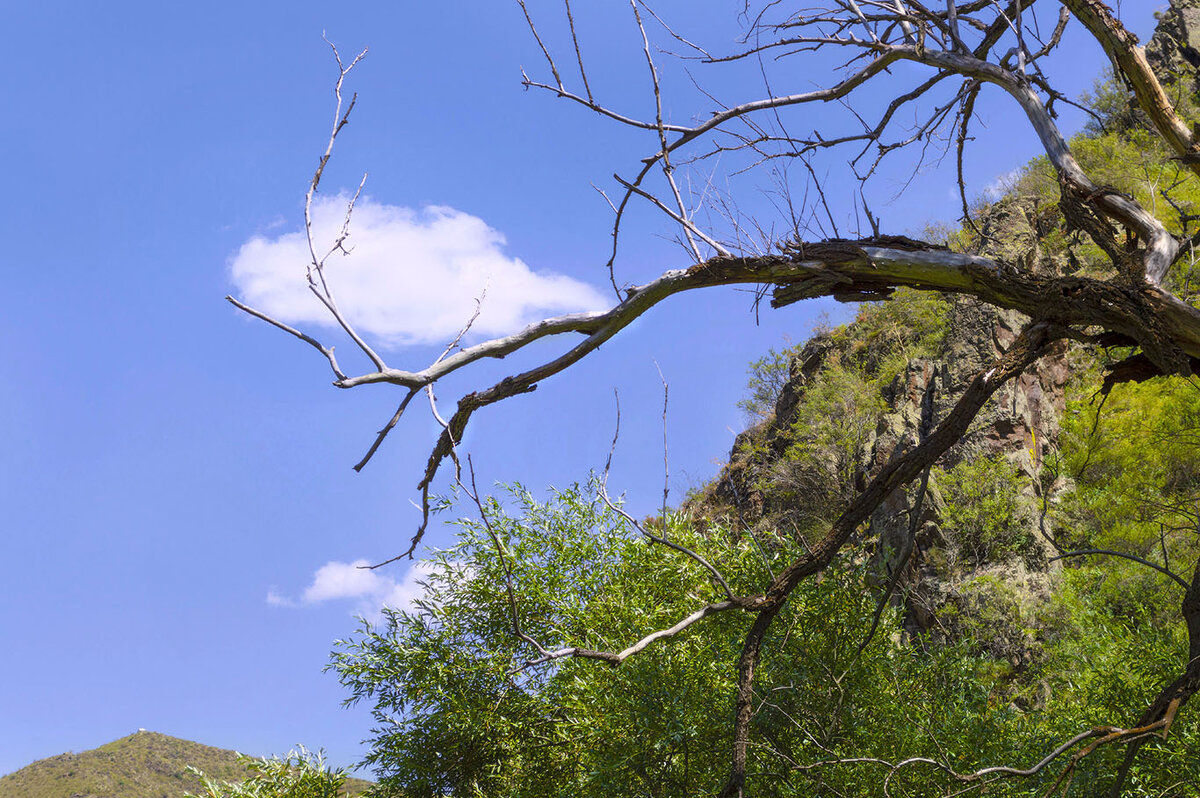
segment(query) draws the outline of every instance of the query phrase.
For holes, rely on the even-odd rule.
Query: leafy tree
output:
[[[571,646],[612,647],[661,627],[723,591],[698,561],[677,551],[667,556],[605,501],[595,480],[539,501],[518,485],[483,503],[484,515],[461,519],[458,544],[435,553],[425,595],[410,612],[385,611],[384,622],[338,644],[332,664],[355,701],[369,704],[376,721],[368,760],[380,777],[379,794],[413,796],[708,795],[722,786],[725,763],[711,754],[725,746],[737,655],[749,618],[723,614],[664,645],[646,649],[615,668],[567,657],[539,667],[539,655],[513,634],[513,623],[548,650]],[[1187,635],[1176,623],[1142,630],[1126,625],[1091,584],[1103,569],[1075,570],[1047,610],[1055,617],[1035,672],[1021,679],[993,652],[977,649],[978,634],[922,649],[890,632],[869,633],[878,602],[854,563],[852,557],[797,587],[764,652],[750,766],[759,795],[927,796],[969,788],[941,767],[972,774],[989,763],[1018,761],[1027,767],[1045,756],[1046,747],[1152,698],[1152,675],[1172,666]],[[734,590],[755,584],[797,555],[799,542],[765,549],[725,528],[699,528],[673,514],[660,531],[720,569]],[[1181,717],[1171,745],[1149,748],[1134,775],[1138,795],[1185,795],[1198,784],[1185,778],[1200,752],[1200,726]],[[1060,774],[1048,770],[1013,784],[996,775],[978,780],[990,795],[1040,795],[1052,786]],[[1080,762],[1072,776],[1079,794],[1093,794],[1105,785],[1115,758],[1104,753]],[[972,623],[993,628],[997,610],[980,604]],[[936,762],[927,756],[932,740],[940,749]],[[895,628],[889,608],[884,628]]]
[[[783,389],[789,378],[789,369],[791,360],[795,352],[791,347],[780,350],[770,349],[766,355],[750,363],[747,395],[738,405],[752,422],[764,420],[772,413]]]

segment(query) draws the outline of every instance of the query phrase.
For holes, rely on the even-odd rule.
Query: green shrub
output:
[[[796,352],[796,348],[789,347],[781,350],[770,349],[767,354],[751,363],[748,368],[749,376],[747,387],[747,394],[737,405],[752,423],[763,420],[773,413],[781,392],[789,379],[790,363]]]
[[[257,759],[239,754],[239,760],[252,774],[247,780],[240,782],[219,782],[209,778],[193,767],[188,770],[201,779],[203,791],[199,796],[189,793],[184,798],[342,798],[350,794],[345,788],[348,777],[346,770],[326,767],[322,753],[311,753],[301,747],[283,757]]]
[[[945,500],[942,528],[948,539],[974,563],[1001,561],[1028,553],[1034,541],[1027,520],[1020,517],[1020,482],[1018,469],[1003,456],[962,461],[949,470],[934,468],[935,478]]]

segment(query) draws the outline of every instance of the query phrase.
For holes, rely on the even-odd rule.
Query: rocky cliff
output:
[[[763,541],[806,538],[820,533],[847,499],[892,458],[910,449],[947,413],[969,380],[1011,343],[1027,318],[962,297],[934,297],[898,292],[886,302],[865,305],[852,325],[819,333],[793,354],[788,379],[771,415],[739,437],[719,478],[690,504],[693,514],[718,519]],[[861,532],[858,551],[878,591],[902,609],[904,629],[913,637],[952,638],[960,634],[963,617],[987,618],[989,623],[973,625],[980,647],[1019,669],[1037,656],[1038,610],[1053,588],[1062,531],[1056,528],[1053,507],[1074,487],[1056,466],[1069,377],[1095,365],[1094,354],[1062,348],[994,396],[963,439],[922,479],[889,497]],[[1060,274],[1089,267],[1064,244],[1067,230],[1057,206],[1022,194],[1020,188],[981,214],[976,231],[959,239],[959,245],[1021,268]],[[1150,61],[1184,111],[1195,106],[1200,50],[1200,0],[1176,0],[1163,12],[1146,52]],[[1133,116],[1118,120],[1123,128],[1139,124]]]
[[[772,416],[739,437],[718,480],[692,504],[697,515],[720,516],[733,527],[768,543],[783,536],[803,539],[819,532],[853,491],[891,459],[914,447],[949,410],[969,380],[1013,340],[1025,320],[1018,313],[988,307],[970,299],[899,295],[895,307],[871,306],[849,327],[817,335],[793,356],[787,381]],[[1019,668],[1034,656],[1036,630],[1027,623],[1036,603],[1050,594],[1055,533],[1045,509],[1068,485],[1045,476],[1042,462],[1056,450],[1068,373],[1065,348],[1001,391],[982,413],[970,431],[922,481],[890,496],[861,533],[859,553],[877,589],[902,608],[905,628],[913,636],[953,637],[962,614],[995,616],[991,638],[979,641],[981,646]],[[901,339],[881,341],[880,317],[918,302],[937,315],[942,326],[932,351],[905,357],[923,342]],[[1004,206],[995,215],[1021,216],[1019,209]]]
[[[1158,16],[1158,23],[1154,34],[1146,46],[1146,56],[1155,72],[1167,88],[1181,88],[1195,93],[1195,81],[1200,62],[1200,0],[1174,0]]]

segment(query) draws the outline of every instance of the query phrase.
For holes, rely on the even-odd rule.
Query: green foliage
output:
[[[954,544],[975,563],[998,562],[1028,552],[1033,541],[1029,531],[1028,519],[1022,517],[1020,494],[1021,488],[1019,470],[1003,455],[961,462],[949,469],[935,468],[935,477],[946,503],[941,523]]]
[[[705,780],[703,748],[697,748],[697,736],[716,730],[727,711],[741,617],[714,617],[711,636],[682,638],[676,645],[653,647],[616,670],[588,661],[565,659],[552,665],[519,670],[537,652],[514,637],[505,566],[510,567],[520,630],[550,649],[571,646],[616,651],[652,630],[669,625],[718,595],[707,574],[689,559],[650,547],[590,491],[564,490],[542,504],[517,485],[508,494],[519,510],[514,518],[493,500],[487,504],[489,519],[506,556],[499,558],[486,528],[477,521],[461,521],[461,543],[436,554],[425,597],[411,614],[388,612],[383,628],[364,627],[359,638],[341,643],[332,663],[355,700],[371,700],[378,722],[376,745],[369,758],[386,788],[412,796],[601,793],[618,784],[656,790]],[[666,528],[674,541],[740,566],[726,577],[742,591],[764,571],[747,542],[737,545],[721,535],[707,538],[670,520]]]
[[[435,554],[425,596],[411,612],[388,612],[381,627],[366,626],[334,652],[332,664],[355,701],[368,702],[376,720],[369,760],[381,778],[379,795],[581,796],[714,794],[726,774],[735,665],[750,618],[738,612],[717,614],[615,666],[569,657],[533,666],[540,652],[513,634],[514,611],[522,632],[549,650],[571,647],[616,651],[723,596],[707,572],[688,556],[645,542],[584,485],[538,501],[518,486],[508,491],[509,508],[492,499],[485,506],[503,558],[485,524],[463,520],[459,544]],[[883,795],[884,770],[874,761],[933,756],[962,772],[994,764],[1031,765],[1062,741],[1097,723],[1127,722],[1180,660],[1181,626],[1167,624],[1147,639],[1091,598],[1086,574],[1074,572],[1050,609],[1044,656],[1035,661],[1003,662],[968,639],[936,645],[907,641],[895,632],[897,617],[887,610],[880,630],[860,652],[876,605],[865,583],[860,551],[850,557],[797,588],[766,639],[758,673],[750,772],[756,796]],[[662,528],[672,541],[696,551],[722,571],[735,591],[752,594],[799,551],[760,549],[753,541],[714,527],[701,532],[672,516]],[[1184,774],[1180,764],[1200,754],[1196,723],[1182,716],[1170,742],[1149,746],[1137,771],[1139,795],[1156,795]],[[916,763],[897,772],[887,784],[892,796],[940,795],[954,783],[937,769]],[[1023,601],[999,579],[979,583],[979,626],[995,626],[991,613]],[[1075,779],[1080,796],[1102,790],[1115,754],[1100,752],[1082,761]],[[1044,777],[994,784],[988,795],[1038,795],[1058,773],[1052,769]],[[843,764],[815,764],[839,758],[857,759]]]
[[[1084,132],[1090,137],[1097,137],[1108,134],[1119,134],[1134,130],[1140,126],[1138,116],[1133,112],[1131,102],[1131,93],[1115,76],[1110,68],[1105,70],[1104,77],[1094,81],[1092,91],[1084,93],[1080,99],[1082,104],[1095,114],[1087,120]]]
[[[327,768],[321,753],[311,753],[301,747],[282,757],[257,759],[239,754],[238,761],[250,774],[249,778],[237,782],[215,780],[193,767],[188,770],[201,780],[202,792],[198,794],[188,793],[184,798],[343,798],[354,793],[347,788],[348,774],[344,769]]]
[[[860,371],[836,361],[827,364],[805,392],[795,411],[791,426],[791,445],[771,470],[772,489],[782,494],[783,500],[795,502],[800,496],[811,512],[829,519],[834,508],[853,495],[856,474],[865,456],[865,450],[879,418],[885,407],[878,385],[864,377]]]
[[[1175,568],[1185,578],[1190,578],[1190,564],[1200,552],[1197,531],[1200,527],[1200,391],[1195,379],[1161,378],[1137,385],[1117,386],[1105,400],[1081,389],[1069,402],[1063,425],[1063,467],[1076,486],[1056,508],[1056,523],[1066,530],[1071,547],[1110,549],[1132,554]],[[1103,576],[1094,589],[1112,610],[1138,625],[1178,617],[1178,599],[1163,576],[1136,563],[1125,561],[1104,562]]]
[[[751,422],[756,422],[765,419],[773,413],[781,392],[788,380],[791,360],[797,351],[793,348],[778,350],[772,348],[762,357],[752,362],[748,368],[749,376],[747,387],[747,395],[737,404]]]
[[[889,300],[862,304],[854,322],[837,328],[817,330],[816,339],[828,338],[847,366],[877,385],[885,385],[898,374],[908,360],[936,356],[945,341],[950,303],[941,295],[900,287]],[[773,412],[782,390],[791,376],[790,370],[793,359],[804,350],[804,345],[772,350],[750,364],[746,396],[738,404],[752,421],[764,420]]]
[[[1071,139],[1070,145],[1075,158],[1096,184],[1128,194],[1160,220],[1169,231],[1177,235],[1191,236],[1197,232],[1194,216],[1200,209],[1200,179],[1168,151],[1161,138],[1147,128],[1145,120],[1129,115],[1127,104],[1122,112],[1125,88],[1109,83],[1100,83],[1089,98],[1104,121]],[[1084,273],[1111,276],[1112,263],[1087,236],[1067,236],[1057,233],[1045,237],[1041,244],[1051,254],[1068,254],[1068,260]],[[1058,178],[1047,158],[1039,157],[1031,161],[1015,185],[1014,195],[1036,197],[1045,207],[1055,207],[1059,200]],[[1184,258],[1176,263],[1168,277],[1168,286],[1180,295],[1191,297],[1193,258]]]
[[[863,303],[853,324],[834,330],[833,341],[847,350],[849,359],[857,365],[865,375],[882,385],[891,381],[910,359],[934,357],[941,351],[947,331],[950,303],[940,294],[899,287],[888,301]]]

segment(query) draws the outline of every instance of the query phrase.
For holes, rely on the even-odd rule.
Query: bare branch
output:
[[[574,18],[570,6],[570,0],[564,0],[565,8],[581,78],[584,85],[589,105],[594,106],[595,104],[587,76],[581,51],[576,33]],[[526,16],[528,20],[527,12]]]
[[[659,128],[656,123],[643,121],[627,116],[595,103],[568,90],[532,80],[523,71],[522,76],[522,85],[526,87],[550,91],[555,93],[558,97],[580,103],[599,114],[625,125],[636,128],[655,131]],[[670,132],[684,132],[690,128],[664,123],[663,128]]]
[[[375,439],[360,461],[353,466],[353,470],[359,472],[367,465],[389,434],[399,421],[411,400],[418,393],[419,388],[414,387],[409,389],[393,415],[385,425],[378,432]]]
[[[1117,73],[1127,79],[1137,98],[1139,107],[1146,112],[1165,141],[1196,174],[1200,174],[1200,156],[1200,145],[1193,130],[1180,118],[1146,59],[1143,49],[1137,45],[1137,40],[1110,11],[1101,0],[1062,0],[1064,6],[1068,8],[1100,43],[1111,60]]]
[[[613,440],[605,466],[599,490],[599,496],[609,510],[618,515],[651,542],[667,547],[686,555],[706,569],[723,590],[728,600],[734,603],[746,603],[735,595],[720,571],[705,558],[689,548],[673,542],[663,536],[657,536],[652,533],[619,505],[611,500],[607,491],[607,483],[620,432],[620,408],[618,399],[616,403],[616,420]],[[666,528],[667,518],[664,492],[664,506],[662,518],[664,533]],[[665,398],[664,400],[664,423],[665,421]]]
[[[706,605],[687,616],[669,628],[656,631],[647,635],[622,651],[616,653],[571,647],[548,652],[538,658],[527,661],[524,667],[530,667],[568,657],[599,660],[615,665],[620,664],[630,657],[639,653],[655,642],[672,637],[682,632],[695,623],[712,615],[741,607],[738,603],[726,601]]]
[[[990,766],[968,773],[959,773],[943,763],[927,757],[912,757],[895,762],[873,757],[849,757],[821,760],[804,764],[792,763],[793,770],[802,771],[838,765],[859,764],[879,765],[889,770],[888,781],[902,769],[918,765],[926,765],[937,769],[961,783],[971,783],[993,780],[997,777],[1029,777],[1037,775],[1078,745],[1089,740],[1093,741],[1075,753],[1046,795],[1052,795],[1080,761],[1104,745],[1144,738],[1152,735],[1165,737],[1174,715],[1173,711],[1171,719],[1164,718],[1156,722],[1128,729],[1114,726],[1103,726],[1091,728],[1079,733],[1062,743],[1037,763],[1025,769],[1009,766]]]
[[[649,40],[639,12],[638,0],[629,0],[643,42],[644,54],[652,80],[656,111],[655,120],[662,154],[661,163],[663,173],[673,193],[678,211],[678,218],[682,224],[685,237],[697,263],[704,260],[693,238],[692,229],[694,225],[690,224],[689,215],[673,175],[673,168],[671,164],[663,118],[661,90],[658,74],[650,49]]]
[[[253,308],[249,307],[232,296],[227,295],[225,299],[236,307],[250,315],[260,319],[297,338],[312,346],[327,358],[333,371],[339,382],[347,379],[346,375],[342,372],[336,361],[333,347],[326,347],[310,336]]]
[[[516,0],[524,15],[529,28],[542,52],[553,74],[558,91],[563,91],[563,83],[557,69],[555,62],[546,46],[538,33],[527,8],[524,0]]]
[[[349,234],[349,225],[354,206],[367,179],[365,174],[354,196],[349,202],[343,225],[340,233],[324,258],[318,257],[314,234],[312,205],[339,134],[349,121],[350,115],[356,105],[357,95],[353,95],[348,105],[344,101],[342,90],[346,77],[367,54],[366,47],[353,59],[349,65],[345,65],[335,45],[326,38],[339,69],[339,73],[334,90],[336,99],[331,132],[305,196],[304,215],[306,237],[310,258],[307,275],[310,290],[327,309],[338,324],[370,360],[379,371],[385,370],[387,366],[380,356],[369,346],[340,312],[327,283],[324,271],[325,262],[329,255],[338,250],[346,252],[344,244]]]
[[[614,174],[614,178],[630,192],[647,199],[659,209],[669,216],[683,227],[689,237],[693,234],[700,238],[722,257],[730,257],[731,253],[721,244],[704,233],[689,220],[673,211],[655,196],[636,185],[625,180],[618,175]],[[699,263],[703,260],[693,241],[692,246]]]
[[[1126,559],[1146,566],[1170,578],[1186,590],[1190,587],[1186,580],[1164,567],[1132,554],[1104,549],[1085,549],[1068,552],[1049,558],[1052,561],[1073,557],[1089,555],[1106,555]]]
[[[654,364],[659,375],[663,386],[663,408],[662,413],[664,478],[662,504],[662,515],[664,526],[664,532],[667,515],[667,505],[669,494],[669,478],[668,443],[667,430],[669,388],[668,384],[660,366],[655,359]]]

